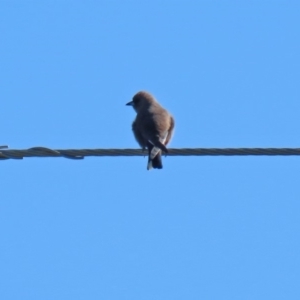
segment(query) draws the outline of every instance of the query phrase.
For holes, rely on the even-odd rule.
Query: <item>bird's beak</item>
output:
[[[126,103],[127,106],[133,106],[133,101],[129,101],[131,102]]]

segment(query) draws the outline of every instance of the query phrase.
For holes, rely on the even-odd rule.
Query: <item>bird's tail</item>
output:
[[[147,170],[151,170],[152,168],[157,169],[162,169],[163,167],[161,157],[161,153],[159,153],[152,159],[151,160],[150,155],[148,161]]]
[[[149,153],[149,155],[147,169],[148,170],[153,169],[151,168],[161,169],[163,168],[162,164],[161,155],[161,151],[168,153],[168,151],[165,145],[164,144],[166,140],[168,133],[168,131],[166,131],[163,135],[163,136],[159,138],[159,140],[154,143],[150,142],[152,141],[148,141],[147,145]],[[156,145],[154,147],[153,143],[154,144]]]
[[[158,169],[162,169],[163,167],[161,157],[161,151],[159,148],[155,147],[151,144],[149,142],[148,148],[149,154],[148,161],[147,170],[151,170],[153,168]]]

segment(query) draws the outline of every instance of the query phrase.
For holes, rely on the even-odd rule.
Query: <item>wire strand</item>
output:
[[[82,159],[88,156],[99,156],[103,157],[108,156],[147,156],[147,152],[140,149],[52,149],[44,147],[36,147],[20,150],[11,149],[7,150],[8,146],[0,146],[0,159],[4,160],[7,159],[22,159],[25,157],[62,157],[72,159]],[[167,156],[295,156],[300,155],[300,148],[169,148]]]

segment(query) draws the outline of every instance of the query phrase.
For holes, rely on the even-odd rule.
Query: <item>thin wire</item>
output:
[[[35,147],[23,150],[14,150],[16,149],[2,150],[8,148],[8,146],[0,146],[0,160],[11,159],[22,159],[25,157],[62,157],[72,159],[82,159],[87,156],[146,156],[147,152],[140,149],[52,149],[44,147]],[[167,156],[250,156],[291,156],[300,155],[300,148],[169,148]]]

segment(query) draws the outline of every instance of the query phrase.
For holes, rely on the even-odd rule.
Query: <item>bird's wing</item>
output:
[[[173,117],[171,116],[170,115],[171,120],[170,124],[170,128],[169,128],[167,136],[164,144],[167,145],[170,141],[172,137],[174,131],[175,121]]]
[[[155,146],[154,146],[151,151],[150,156],[151,160],[152,159],[161,151],[161,149]],[[165,142],[168,135],[168,131],[167,131],[162,135],[163,136],[159,138],[159,142],[163,145],[165,145]],[[153,144],[150,140],[149,142],[152,144]]]

